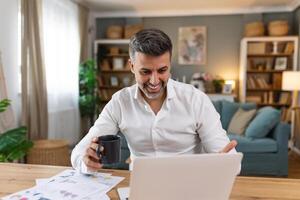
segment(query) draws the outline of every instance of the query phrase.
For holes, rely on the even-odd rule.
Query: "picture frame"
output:
[[[287,65],[288,59],[287,57],[278,57],[275,59],[275,63],[274,68],[276,70],[285,70],[287,69]]]
[[[114,76],[111,76],[110,78],[110,82],[111,86],[118,86],[119,84],[118,77]]]
[[[123,76],[122,82],[123,86],[127,87],[131,85],[131,78],[127,76],[125,76],[124,78]]]
[[[233,88],[232,84],[226,84],[226,82],[223,86],[222,91],[223,94],[232,94]]]
[[[114,57],[113,60],[113,70],[123,70],[124,68],[124,62],[123,58],[119,57]]]
[[[207,42],[207,30],[205,26],[193,26],[189,27],[180,27],[179,29],[178,40],[178,63],[181,65],[205,65],[206,63],[206,58],[207,54],[206,50]]]

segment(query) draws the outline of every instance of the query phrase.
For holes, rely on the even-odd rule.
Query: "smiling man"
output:
[[[236,141],[229,141],[225,131],[222,128],[219,115],[209,99],[204,93],[190,85],[174,81],[170,77],[172,49],[172,44],[170,38],[162,31],[155,29],[146,29],[137,33],[131,38],[129,46],[130,57],[129,62],[132,72],[135,76],[136,84],[130,87],[125,88],[115,93],[103,110],[94,125],[74,149],[72,153],[71,159],[73,167],[79,170],[83,173],[87,173],[98,170],[102,167],[101,160],[96,154],[98,136],[117,134],[120,130],[126,138],[131,154],[131,160],[140,156],[155,156],[221,152],[225,153],[230,152],[235,152]]]

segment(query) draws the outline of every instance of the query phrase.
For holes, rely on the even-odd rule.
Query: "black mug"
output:
[[[120,162],[121,156],[120,157],[121,151],[120,145],[121,141],[121,137],[117,135],[107,135],[103,136],[99,136],[98,139],[98,147],[96,151],[97,155],[101,158],[100,160],[101,164],[112,164]],[[100,151],[101,146],[102,147],[104,148],[103,151]]]

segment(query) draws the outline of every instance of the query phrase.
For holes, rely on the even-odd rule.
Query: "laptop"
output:
[[[223,200],[228,199],[236,176],[240,170],[242,157],[242,153],[230,154],[223,154],[217,153],[215,154],[202,154],[162,157],[154,157],[136,158],[134,161],[133,171],[131,173],[129,195],[129,200],[197,200],[201,199],[208,200]],[[128,192],[128,188],[122,188],[124,189]]]

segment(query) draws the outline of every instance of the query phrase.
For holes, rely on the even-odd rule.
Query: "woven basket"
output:
[[[107,38],[114,39],[119,39],[123,37],[123,27],[118,25],[111,25],[113,26],[109,26],[107,29],[106,34]]]
[[[247,37],[263,36],[265,32],[264,25],[262,22],[254,22],[246,24],[244,32],[244,36]]]
[[[135,24],[133,25],[126,25],[125,27],[124,34],[124,38],[128,39],[130,38],[136,33],[143,29],[143,25],[141,24]]]
[[[38,141],[34,141],[34,145],[29,152],[27,156],[27,163],[30,164],[54,165],[63,166],[70,166],[70,159],[68,143],[66,140],[36,140]]]
[[[268,32],[270,36],[284,36],[288,34],[289,28],[288,22],[284,20],[280,20],[276,21],[273,21],[268,24]]]

